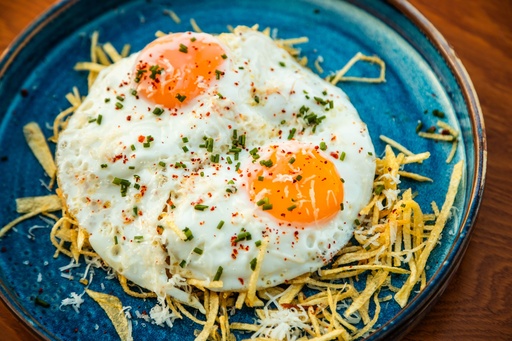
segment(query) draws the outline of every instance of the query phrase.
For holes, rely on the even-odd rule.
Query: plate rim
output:
[[[372,340],[403,336],[409,332],[426,314],[443,293],[453,277],[461,263],[470,241],[477,219],[484,191],[487,167],[487,142],[483,115],[478,96],[467,70],[453,48],[439,31],[419,10],[406,0],[386,0],[387,4],[403,15],[424,35],[428,38],[430,43],[438,52],[456,81],[465,103],[471,125],[471,130],[474,147],[474,180],[469,184],[471,189],[465,205],[466,211],[459,224],[458,234],[444,260],[456,259],[447,266],[441,266],[427,282],[425,289],[413,298],[390,320],[380,326],[369,336],[364,340]],[[37,17],[12,40],[0,55],[0,81],[13,62],[34,37],[64,12],[82,0],[62,0],[53,4]],[[22,311],[16,308],[11,298],[6,296],[3,288],[0,292],[0,297],[10,311],[32,335],[44,340],[53,341],[43,332],[47,329]],[[391,26],[390,22],[364,4],[365,0],[339,0],[352,4]]]

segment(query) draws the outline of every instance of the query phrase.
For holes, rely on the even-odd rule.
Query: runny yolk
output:
[[[304,226],[311,225],[317,222],[331,218],[341,209],[343,200],[343,184],[334,164],[323,156],[314,147],[307,145],[301,146],[294,142],[294,146],[279,145],[271,147],[272,151],[269,158],[260,162],[256,161],[254,169],[249,170],[249,191],[252,201],[265,211],[279,220]],[[269,160],[273,163],[270,166]]]
[[[212,81],[219,78],[223,74],[222,65],[226,57],[224,49],[210,35],[187,32],[167,35],[157,39],[146,46],[140,53],[133,72],[133,78],[137,85],[138,94],[149,101],[167,108],[180,107],[204,92],[209,88]]]

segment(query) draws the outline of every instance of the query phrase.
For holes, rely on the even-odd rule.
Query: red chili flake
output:
[[[238,279],[242,286],[243,284],[244,286],[244,279],[242,278],[238,278]]]
[[[127,121],[131,121],[131,116],[127,116],[126,119]]]
[[[141,135],[138,137],[138,142],[143,143],[145,140],[145,136]]]
[[[339,157],[338,153],[336,152],[331,152],[330,155],[331,156],[336,159],[340,158]]]

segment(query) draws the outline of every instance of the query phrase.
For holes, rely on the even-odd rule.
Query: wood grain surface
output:
[[[480,99],[485,121],[488,145],[488,167],[485,193],[479,216],[470,245],[459,269],[440,300],[412,332],[407,336],[405,340],[512,340],[512,139],[512,0],[409,0],[444,36],[454,48],[470,75]],[[0,52],[30,23],[52,4],[53,0],[0,0]],[[0,340],[29,341],[34,338],[28,330],[4,304],[0,301]]]

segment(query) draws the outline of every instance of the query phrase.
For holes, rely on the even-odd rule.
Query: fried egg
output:
[[[246,27],[239,27],[232,33],[213,35],[189,32],[172,34],[157,39],[140,51],[104,69],[91,88],[89,94],[59,137],[57,149],[58,180],[70,212],[88,233],[91,246],[107,264],[131,281],[160,295],[176,293],[176,278],[196,279],[205,282],[222,281],[219,291],[240,291],[247,290],[260,248],[267,245],[257,280],[257,288],[274,286],[305,273],[315,271],[329,262],[351,238],[358,213],[370,199],[375,168],[374,149],[366,126],[344,92],[298,64],[289,54],[266,35]]]

